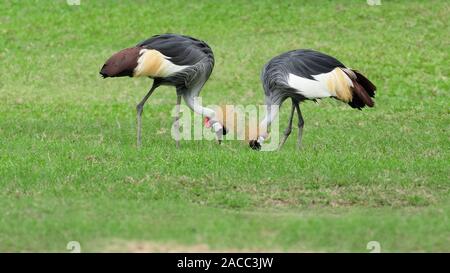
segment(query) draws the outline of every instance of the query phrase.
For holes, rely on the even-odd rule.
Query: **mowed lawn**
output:
[[[383,252],[450,251],[449,58],[449,1],[381,1],[381,6],[370,6],[364,1],[93,1],[81,0],[80,6],[68,6],[64,0],[18,1],[5,0],[0,3],[0,251],[65,252],[68,241],[79,241],[83,251],[335,251],[367,252],[368,241],[379,241]],[[319,103],[305,102],[301,106],[305,120],[303,150],[295,151],[296,129],[281,152],[254,152],[244,142],[228,140],[219,146],[213,141],[183,141],[178,151],[170,133],[172,108],[176,100],[174,88],[162,87],[155,92],[144,109],[143,124],[143,147],[137,150],[135,142],[135,106],[151,86],[151,79],[101,79],[97,72],[111,54],[156,34],[168,32],[186,34],[207,41],[215,53],[216,63],[212,76],[201,93],[204,104],[264,104],[259,76],[262,66],[275,55],[297,48],[312,48],[332,55],[368,76],[378,87],[375,108],[358,111],[330,98]],[[280,132],[285,127],[290,105],[282,107]]]

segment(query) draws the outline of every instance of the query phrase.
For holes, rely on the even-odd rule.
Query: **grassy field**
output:
[[[383,1],[381,6],[370,6],[364,1],[106,1],[81,0],[81,6],[68,6],[65,1],[6,1],[0,3],[0,251],[66,251],[67,241],[79,241],[83,251],[337,251],[366,252],[367,241],[379,241],[383,252],[450,251],[449,57],[450,7],[447,1]],[[259,75],[263,64],[275,55],[295,48],[313,48],[333,55],[349,66],[364,72],[378,87],[375,108],[357,111],[338,101],[324,100],[318,105],[308,102],[301,105],[306,122],[302,152],[295,152],[295,131],[281,152],[254,152],[242,141],[226,141],[220,147],[213,141],[183,141],[178,151],[170,135],[172,119],[170,112],[176,100],[174,88],[164,87],[157,90],[144,109],[143,147],[139,151],[135,145],[135,106],[151,85],[150,79],[100,79],[98,72],[104,61],[114,52],[133,45],[151,35],[167,32],[187,34],[207,41],[215,52],[216,64],[212,76],[201,93],[205,104],[263,104],[263,95]],[[284,106],[281,115],[282,127],[287,121],[289,107]]]

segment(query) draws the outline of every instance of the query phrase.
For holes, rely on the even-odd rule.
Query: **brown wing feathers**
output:
[[[354,86],[353,91],[356,96],[364,103],[363,108],[365,104],[366,105],[370,107],[372,107],[374,106],[374,102],[373,101],[370,97],[368,93],[362,85],[357,81],[353,81]]]
[[[349,76],[352,81],[354,87],[352,88],[353,96],[352,101],[348,103],[351,107],[360,109],[367,105],[369,107],[374,107],[374,102],[372,99],[375,95],[376,88],[374,84],[363,75],[356,70],[347,71],[345,70],[343,71]],[[351,72],[353,72],[353,76]]]
[[[352,70],[355,74],[357,78],[358,83],[360,83],[367,92],[371,98],[375,96],[376,86],[369,80],[363,75],[356,70]]]
[[[137,47],[133,47],[131,48],[127,48],[120,51],[116,53],[108,59],[101,69],[100,73],[104,78],[109,77],[132,76],[134,68],[137,66],[137,62],[141,48]]]

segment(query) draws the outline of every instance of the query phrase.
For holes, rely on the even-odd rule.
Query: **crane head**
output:
[[[228,132],[227,128],[225,126],[222,122],[218,122],[219,125],[220,123],[220,127],[223,127],[220,130],[220,135],[226,135]],[[210,128],[212,127],[210,122],[210,118],[206,117],[204,119],[204,124],[206,128]]]

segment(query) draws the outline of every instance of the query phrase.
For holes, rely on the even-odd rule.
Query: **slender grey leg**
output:
[[[181,99],[181,95],[177,95],[176,111],[174,121],[175,133],[176,143],[176,147],[178,150],[179,146],[179,141],[180,137],[179,132],[179,117],[180,109]]]
[[[137,147],[140,147],[141,145],[141,130],[142,126],[141,122],[143,109],[144,105],[148,99],[151,95],[158,85],[157,85],[154,83],[149,91],[141,101],[136,107],[137,113]]]
[[[299,105],[298,101],[296,104],[295,102],[295,107],[297,111],[298,119],[298,136],[297,145],[297,149],[300,150],[302,141],[302,137],[304,124],[304,119],[303,119]]]
[[[282,150],[281,149],[285,143],[288,137],[292,131],[292,127],[294,112],[296,108],[295,103],[296,102],[292,101],[292,106],[290,115],[289,120],[288,127],[285,129],[284,134],[282,140],[281,140],[279,145],[278,150]]]

